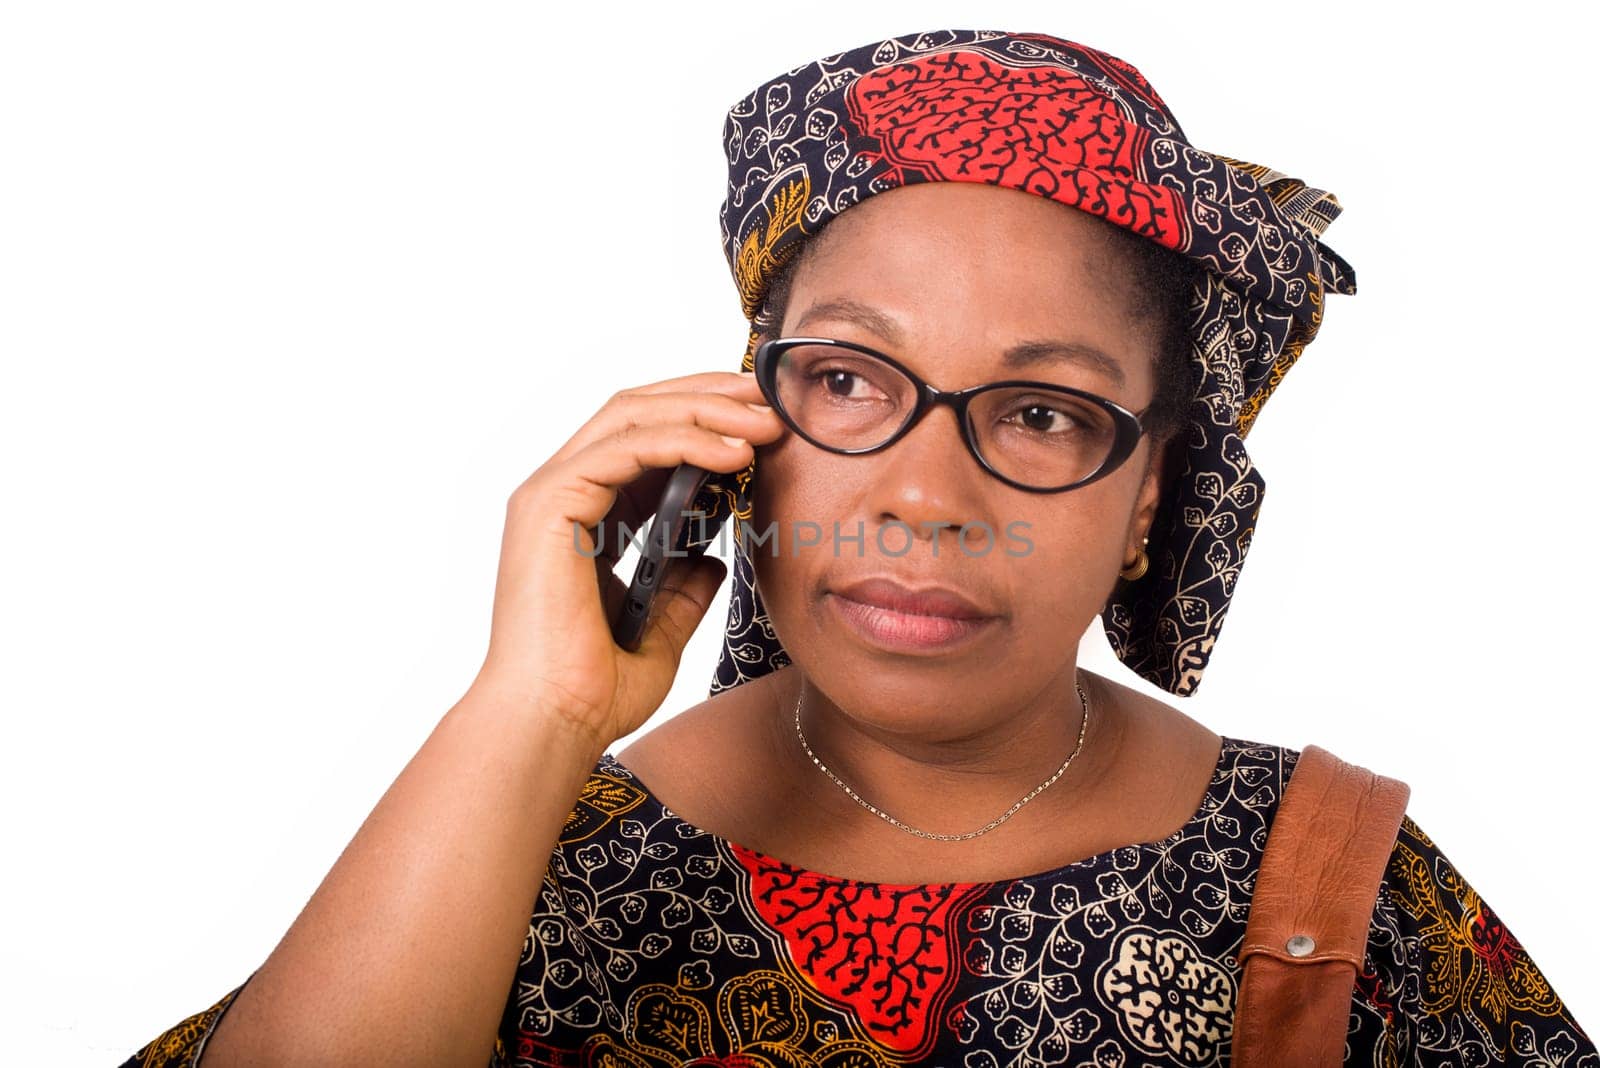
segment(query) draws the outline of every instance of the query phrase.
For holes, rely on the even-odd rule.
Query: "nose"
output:
[[[910,532],[883,531],[884,550],[898,555],[903,546],[907,555],[919,551],[915,543],[929,541],[928,550],[942,555],[962,551],[957,543],[962,525],[987,521],[983,505],[984,481],[989,478],[968,448],[955,411],[942,403],[925,412],[916,425],[885,450],[858,458],[873,463],[867,513],[879,529],[896,521],[905,524]],[[969,539],[970,551],[982,551],[983,537],[975,532]]]

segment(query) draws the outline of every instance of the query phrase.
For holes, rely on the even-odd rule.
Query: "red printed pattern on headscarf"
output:
[[[951,51],[873,70],[853,82],[846,96],[853,124],[879,142],[879,151],[860,150],[863,156],[880,156],[900,169],[899,182],[925,180],[985,182],[1026,190],[1108,219],[1172,249],[1184,248],[1183,207],[1175,190],[1139,180],[1138,166],[1150,132],[1126,121],[1106,96],[1079,77],[1055,68],[1002,66],[970,51]]]

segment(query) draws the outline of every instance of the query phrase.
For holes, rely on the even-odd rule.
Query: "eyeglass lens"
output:
[[[1019,483],[1040,488],[1065,486],[1087,478],[1103,465],[1115,444],[1116,428],[1109,411],[1071,393],[1031,387],[1004,387],[985,391],[972,398],[967,415],[982,458],[999,473]],[[828,447],[853,451],[879,446],[901,430],[916,409],[917,388],[913,381],[888,364],[869,355],[833,346],[799,345],[781,352],[775,375],[777,393],[784,409],[807,436]]]

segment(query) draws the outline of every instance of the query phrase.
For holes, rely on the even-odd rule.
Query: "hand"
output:
[[[776,441],[785,428],[766,403],[752,375],[710,371],[619,391],[509,498],[498,573],[489,650],[472,687],[562,717],[601,748],[641,727],[667,697],[687,641],[701,621],[727,571],[716,556],[675,558],[637,651],[621,650],[612,637],[610,615],[626,594],[626,584],[611,571],[621,554],[615,533],[624,522],[631,531],[644,528],[672,471],[683,462],[720,472],[738,472],[751,461],[753,445]],[[603,521],[607,552],[596,555],[595,528]]]

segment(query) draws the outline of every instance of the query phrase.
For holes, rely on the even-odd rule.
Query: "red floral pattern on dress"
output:
[[[931,1049],[935,1027],[960,971],[952,924],[964,909],[989,889],[986,884],[948,884],[905,886],[859,882],[804,872],[745,847],[734,845],[732,851],[749,875],[751,900],[763,920],[783,937],[794,965],[825,995],[854,1009],[868,1033],[891,1049],[914,1057]]]

